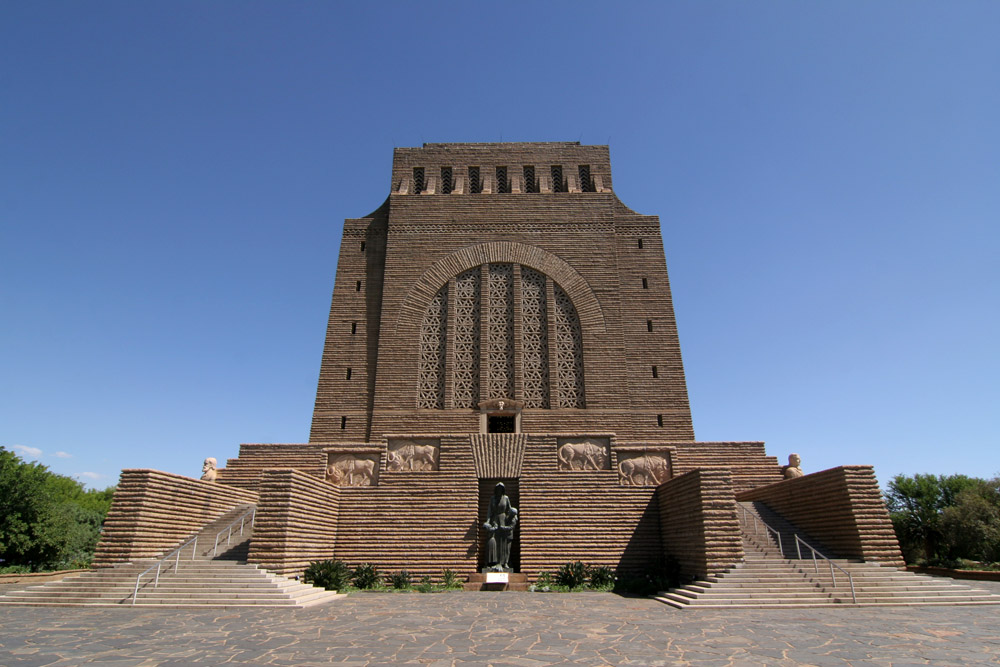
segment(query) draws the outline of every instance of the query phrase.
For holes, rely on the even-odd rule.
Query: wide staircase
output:
[[[816,607],[834,605],[953,605],[1000,604],[1000,596],[941,578],[907,572],[863,562],[829,557],[830,552],[815,540],[797,529],[762,503],[738,503],[745,560],[732,568],[688,585],[658,594],[655,599],[680,609],[785,608]]]
[[[110,568],[97,569],[51,582],[0,595],[0,604],[47,606],[114,606],[123,605],[169,607],[257,607],[262,606],[305,607],[327,602],[340,596],[335,593],[270,573],[245,562],[251,536],[254,506],[246,505],[235,509],[203,528],[199,533],[162,560],[137,561]]]

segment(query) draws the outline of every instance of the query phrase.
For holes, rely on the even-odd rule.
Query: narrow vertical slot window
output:
[[[360,244],[360,251],[363,252],[365,251],[366,247],[366,243],[365,241],[361,241]]]
[[[651,366],[652,373],[652,377],[654,378],[658,378],[658,369],[656,365]]]
[[[568,190],[567,184],[564,178],[562,165],[552,165],[550,169],[552,182],[552,191],[556,193],[562,193]]]
[[[347,417],[342,415],[341,420],[341,424],[340,428],[343,430],[346,429]]]
[[[471,194],[480,194],[482,191],[482,183],[480,175],[480,167],[469,167],[468,170],[469,190]]]
[[[359,281],[356,281],[356,291],[360,292],[362,283],[361,280],[357,280]]]
[[[444,194],[450,194],[453,190],[452,167],[441,167],[441,192]]]
[[[643,247],[643,239],[641,238],[639,238],[637,244],[639,249],[642,249]]]
[[[351,333],[352,335],[356,335],[357,329],[357,322],[352,322],[351,327]]]
[[[653,329],[653,321],[651,320],[647,320],[647,331],[652,333]]]
[[[642,288],[644,289],[648,289],[648,281],[646,277],[642,278]]]
[[[497,192],[506,194],[511,192],[511,189],[506,166],[498,166],[496,169],[496,174]]]
[[[413,194],[421,194],[425,189],[425,176],[423,167],[413,167]]]
[[[539,189],[534,166],[530,165],[523,166],[524,192],[529,193],[538,193]]]
[[[350,380],[352,376],[352,370],[351,368],[347,368],[346,371],[346,380]]]
[[[657,418],[657,422],[659,427],[663,427],[663,415],[658,413]]]
[[[578,165],[578,171],[580,182],[580,188],[582,192],[594,192],[595,190],[594,184],[590,170],[590,165]]]

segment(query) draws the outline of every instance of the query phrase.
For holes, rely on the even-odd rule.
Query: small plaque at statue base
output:
[[[500,583],[507,584],[509,581],[509,573],[505,572],[486,572],[486,584]]]

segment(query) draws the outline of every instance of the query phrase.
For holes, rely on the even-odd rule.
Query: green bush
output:
[[[458,578],[454,572],[449,569],[445,569],[442,576],[442,584],[445,589],[458,589],[462,588],[462,583]]]
[[[587,582],[589,575],[589,567],[580,561],[576,561],[571,563],[567,563],[560,567],[555,576],[555,581],[558,585],[565,586],[571,589],[577,589],[583,587]]]
[[[600,590],[604,591],[611,590],[615,585],[615,573],[614,569],[608,566],[597,566],[590,568],[589,575],[589,588],[596,590]]]
[[[393,589],[400,590],[410,589],[412,585],[411,576],[407,570],[405,568],[399,572],[390,575],[389,578],[390,583]]]
[[[347,587],[351,576],[351,569],[340,560],[330,559],[331,560],[315,561],[310,563],[304,574],[304,581],[315,586],[323,587],[327,590],[341,590]]]
[[[421,579],[420,583],[416,586],[416,590],[422,593],[431,593],[434,589],[430,576],[425,575]]]
[[[352,577],[352,584],[357,588],[361,590],[366,590],[375,589],[381,587],[381,577],[375,565],[367,562],[366,564],[358,565],[353,572]]]

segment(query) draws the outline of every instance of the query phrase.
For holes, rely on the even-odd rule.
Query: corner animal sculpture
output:
[[[636,457],[624,459],[619,462],[619,470],[624,480],[630,485],[657,485],[666,480],[667,472],[666,461],[661,457],[644,455]]]
[[[558,450],[559,461],[569,470],[585,470],[590,469],[601,470],[606,468],[606,449],[601,446],[588,442],[564,443]]]
[[[327,469],[327,479],[336,484],[345,484],[349,486],[367,486],[372,484],[374,477],[375,462],[370,459],[350,457],[344,457],[330,463]]]
[[[204,460],[203,464],[201,480],[206,481],[216,481],[217,477],[217,460],[213,457],[209,457]]]
[[[804,476],[804,473],[801,468],[801,460],[798,454],[793,453],[789,455],[789,464],[783,468],[783,474],[785,479],[790,479]]]
[[[416,443],[407,443],[394,450],[390,450],[387,454],[387,470],[394,471],[406,470],[413,471],[430,471],[435,469],[435,460],[436,448],[432,445],[424,445]]]

